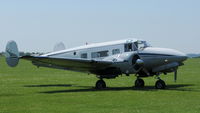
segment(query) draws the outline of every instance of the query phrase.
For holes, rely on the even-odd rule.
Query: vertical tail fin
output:
[[[58,51],[66,49],[65,45],[63,44],[65,43],[59,42],[61,43],[57,43],[54,47],[53,51],[56,52],[54,51]]]
[[[5,55],[6,56],[6,60],[7,64],[11,67],[13,67],[17,66],[17,65],[19,61],[19,53],[17,45],[15,41],[9,41],[6,46]]]

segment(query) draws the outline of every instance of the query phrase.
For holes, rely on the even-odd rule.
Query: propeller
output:
[[[177,70],[175,70],[174,73],[174,82],[176,82],[177,78]]]
[[[137,54],[133,56],[132,61],[133,66],[135,70],[139,70],[141,66],[143,66],[144,63],[143,60],[141,60],[138,54]]]

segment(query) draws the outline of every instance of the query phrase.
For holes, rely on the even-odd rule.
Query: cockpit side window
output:
[[[150,46],[146,41],[136,41],[138,42],[134,42],[134,43],[138,50],[139,49],[143,49],[147,47],[151,47]]]
[[[128,43],[124,45],[124,50],[125,52],[136,51],[137,49],[134,43]]]
[[[132,43],[127,43],[129,44],[125,44],[124,47],[125,50],[123,51],[128,52],[132,51]]]

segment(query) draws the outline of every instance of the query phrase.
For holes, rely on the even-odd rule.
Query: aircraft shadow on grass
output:
[[[47,84],[43,85],[26,85],[23,87],[70,87],[74,85],[71,84]]]
[[[86,92],[107,91],[129,91],[127,90],[132,91],[157,91],[159,90],[154,88],[156,87],[152,86],[146,86],[142,88],[130,87],[109,87],[105,89],[99,90],[93,87],[89,86],[80,86],[69,84],[50,84],[46,85],[27,85],[23,87],[79,87],[79,89],[75,89],[59,90],[50,91],[38,92],[40,93],[51,94],[60,93],[64,93],[81,92]],[[185,87],[194,86],[194,84],[178,84],[176,85],[168,85],[163,91],[167,90],[168,92],[168,90],[181,91],[187,91],[200,92],[199,90],[189,89],[191,88],[187,88]]]

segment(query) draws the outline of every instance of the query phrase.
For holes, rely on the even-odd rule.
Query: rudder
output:
[[[13,67],[17,66],[17,65],[19,61],[19,53],[17,45],[15,41],[9,41],[6,46],[5,55],[6,56],[6,60],[7,64],[11,67]]]

